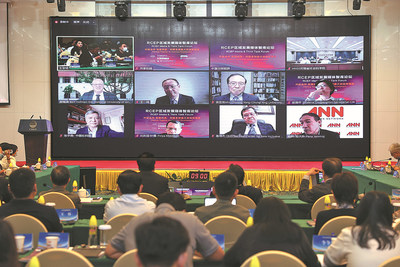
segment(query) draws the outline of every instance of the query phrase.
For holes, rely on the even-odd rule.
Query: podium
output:
[[[35,119],[21,119],[19,125],[18,132],[24,135],[25,153],[26,161],[26,165],[30,166],[37,163],[38,158],[41,158],[43,164],[46,160],[48,136],[49,133],[53,132],[52,125],[50,121],[42,119],[37,120]]]

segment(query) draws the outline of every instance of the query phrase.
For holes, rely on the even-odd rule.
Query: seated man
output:
[[[169,191],[168,179],[154,172],[155,166],[156,161],[153,154],[148,152],[145,152],[138,156],[137,162],[141,177],[142,177],[143,192],[149,193],[157,197],[161,194]]]
[[[16,156],[18,149],[18,148],[16,145],[12,144],[7,144],[2,147],[2,148],[4,155],[0,162],[2,169],[4,170],[8,169],[11,164],[13,167],[17,167],[16,162],[15,156]]]
[[[15,198],[8,203],[0,207],[0,218],[2,218],[19,213],[30,215],[40,220],[45,226],[48,232],[60,232],[64,230],[60,222],[60,220],[54,208],[40,204],[33,200],[37,192],[36,180],[35,173],[28,168],[21,168],[12,172],[9,178],[9,182],[10,190]]]
[[[237,205],[232,205],[231,203],[238,193],[237,184],[237,179],[233,172],[225,171],[217,176],[214,183],[213,192],[217,199],[217,200],[213,205],[200,207],[195,210],[194,214],[204,223],[213,218],[222,215],[228,215],[236,217],[240,219],[245,223],[250,215],[249,210]]]
[[[342,163],[340,159],[336,158],[328,158],[323,161],[322,166],[322,171],[323,175],[324,179],[324,183],[313,185],[312,189],[309,189],[309,185],[311,176],[317,175],[321,170],[315,168],[311,168],[306,174],[303,178],[301,183],[300,188],[298,195],[299,199],[305,202],[313,203],[321,197],[331,193],[331,187],[332,177],[337,173],[342,173]]]
[[[395,171],[399,171],[400,167],[400,144],[398,143],[394,143],[390,145],[389,150],[390,153],[393,158],[397,159],[397,163],[396,164],[393,168]]]
[[[140,197],[138,195],[142,190],[143,186],[142,183],[142,179],[138,173],[134,171],[130,170],[126,170],[118,176],[117,183],[117,190],[121,197],[108,201],[105,207],[105,211],[102,219],[106,222],[112,218],[120,214],[127,213],[132,213],[138,215],[148,212],[152,212],[155,208],[155,204]]]
[[[50,176],[53,184],[53,188],[49,190],[40,192],[39,195],[40,196],[47,193],[52,192],[58,192],[63,194],[69,197],[74,203],[76,208],[81,208],[82,206],[80,199],[77,193],[73,193],[66,190],[67,185],[70,181],[70,173],[68,169],[64,166],[56,166],[52,171]]]
[[[334,175],[332,179],[331,186],[333,194],[338,206],[337,205],[336,209],[325,210],[318,213],[314,230],[314,234],[318,234],[319,231],[324,224],[331,219],[340,216],[356,216],[354,206],[356,201],[358,197],[358,183],[357,179],[353,173],[347,172],[343,173],[339,173]]]
[[[236,164],[231,164],[228,170],[232,172],[236,175],[238,182],[238,194],[241,194],[249,197],[257,204],[263,197],[262,191],[258,188],[257,188],[250,186],[246,186],[244,180],[245,173],[242,167]]]
[[[184,267],[187,260],[188,255],[186,251],[190,241],[188,232],[182,224],[178,221],[168,217],[161,217],[155,218],[152,222],[139,225],[135,231],[137,248],[139,248],[135,258],[138,266],[148,267],[155,266],[165,266]]]
[[[249,106],[241,109],[241,115],[244,120],[234,120],[232,127],[230,131],[225,134],[228,135],[237,135],[260,136],[276,135],[275,130],[271,124],[266,123],[262,120],[258,120],[258,113],[254,107]]]
[[[115,137],[123,137],[125,133],[121,132],[117,132],[111,129],[109,126],[105,125],[101,125],[101,120],[100,116],[98,112],[94,110],[88,110],[85,115],[86,126],[77,130],[76,133],[78,135],[87,135],[91,137],[92,138]]]
[[[134,218],[116,235],[112,238],[107,246],[105,253],[108,257],[115,259],[119,258],[124,252],[137,248],[135,234],[135,230],[141,224],[150,222],[161,216],[165,216],[177,220],[185,227],[188,232],[190,240],[190,244],[186,249],[188,256],[185,266],[193,266],[192,258],[195,250],[199,252],[204,257],[209,260],[223,260],[224,252],[215,239],[211,236],[209,232],[196,216],[183,212],[177,210],[185,209],[185,202],[181,195],[171,192],[167,192],[159,196],[157,203],[157,207],[154,213],[146,213]]]

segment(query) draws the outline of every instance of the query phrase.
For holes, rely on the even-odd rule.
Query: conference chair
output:
[[[33,235],[33,247],[36,248],[38,244],[39,234],[41,232],[48,232],[45,226],[41,221],[34,217],[29,215],[23,214],[14,214],[4,218],[4,220],[9,222],[12,227],[15,234],[28,234],[32,233]]]
[[[400,232],[400,220],[398,221],[394,224],[393,228],[395,231]]]
[[[49,192],[42,195],[45,201],[45,203],[51,202],[55,203],[55,209],[74,209],[76,208],[74,203],[73,202],[69,197],[64,194],[57,192]]]
[[[157,197],[149,193],[146,193],[142,192],[138,194],[139,196],[140,197],[149,201],[153,202],[155,205],[158,199]]]
[[[394,257],[390,259],[386,260],[386,261],[379,265],[379,267],[396,267],[400,266],[400,256],[395,256],[397,257]]]
[[[254,201],[249,197],[245,195],[239,194],[236,197],[237,205],[239,205],[247,209],[255,209],[256,207],[256,205]]]
[[[79,253],[72,250],[57,248],[49,249],[45,250],[37,255],[40,265],[40,267],[55,267],[53,266],[62,267],[93,267],[89,260]],[[27,266],[30,267],[30,261]]]
[[[320,197],[313,205],[311,209],[311,219],[314,220],[315,220],[319,212],[325,210],[325,197],[328,196],[330,197],[331,205],[334,203],[336,203],[335,198],[334,200],[333,194],[328,194],[328,195]]]
[[[133,267],[137,267],[138,265],[136,264],[135,255],[137,253],[137,249],[135,249],[125,252],[121,257],[120,256],[114,264],[113,267],[124,267],[128,266]]]
[[[124,214],[120,214],[112,218],[105,224],[110,225],[111,225],[112,228],[111,229],[108,236],[108,241],[122,229],[125,225],[129,223],[131,219],[137,216],[136,214],[126,213],[122,213]]]
[[[241,220],[235,217],[226,215],[221,215],[223,216],[218,216],[211,219],[205,223],[205,227],[209,230],[211,234],[220,234],[224,235],[225,243],[225,250],[227,250],[233,246],[236,241],[242,233],[246,228],[246,224]]]
[[[333,235],[338,236],[343,228],[350,226],[354,226],[356,223],[356,217],[350,216],[338,216],[326,222],[321,228],[318,233],[318,235],[330,235],[335,234]]]
[[[251,256],[247,259],[245,261],[241,266],[242,267],[250,267],[250,264],[253,257],[257,257],[260,263],[260,266],[277,267],[287,266],[294,267],[306,267],[306,265],[299,259],[293,255],[289,253],[281,251],[273,250],[269,250],[267,251],[263,251]]]

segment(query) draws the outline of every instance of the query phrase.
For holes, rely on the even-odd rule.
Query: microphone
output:
[[[372,162],[378,162],[392,160],[392,158],[390,157],[388,158],[379,160],[375,160]]]
[[[34,116],[33,114],[30,118],[30,121]]]
[[[41,116],[40,117],[39,115],[40,119],[42,119]]]
[[[168,175],[169,179],[173,180],[173,179],[170,174],[166,171],[165,173]]]
[[[45,187],[47,187],[51,189],[53,188],[45,183],[43,183],[44,188]]]
[[[364,196],[365,194],[365,192],[367,187],[372,185],[373,183],[371,180],[368,184],[368,185],[365,186],[363,192]]]

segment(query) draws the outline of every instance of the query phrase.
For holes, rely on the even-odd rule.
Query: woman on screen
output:
[[[372,191],[367,193],[361,201],[357,211],[357,215],[356,226],[347,227],[343,229],[337,238],[328,248],[324,255],[324,262],[326,266],[348,265],[346,267],[359,266],[370,266],[368,267],[378,266],[385,261],[393,257],[400,255],[400,240],[399,235],[392,227],[392,206],[389,198],[387,194],[382,192]]]
[[[287,205],[281,200],[275,197],[266,197],[259,202],[254,213],[254,225],[246,229],[239,238],[232,248],[227,251],[224,258],[224,265],[232,267],[236,266],[238,267],[249,257],[259,252],[266,250],[278,250],[287,252],[299,258],[307,266],[320,266],[316,255],[312,249],[310,244],[305,234],[299,225],[291,221],[290,211]]]
[[[329,80],[323,79],[325,80],[319,80],[315,82],[315,88],[316,90],[311,92],[308,96],[305,101],[307,102],[320,101],[342,101],[345,99],[339,98],[335,98],[331,95],[335,92],[335,88],[332,82]]]

